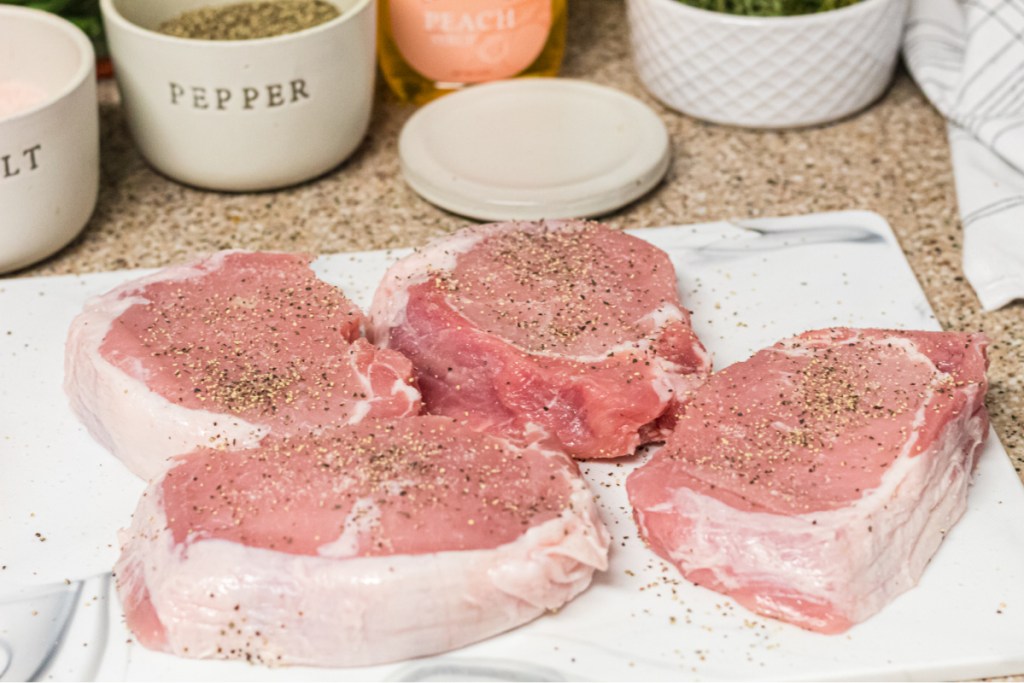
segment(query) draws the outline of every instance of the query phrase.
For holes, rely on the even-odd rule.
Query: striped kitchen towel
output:
[[[949,137],[963,230],[963,269],[985,310],[996,310],[1016,299],[1024,299],[1024,0],[911,0],[904,46],[904,58],[913,77],[936,108],[949,120]]]

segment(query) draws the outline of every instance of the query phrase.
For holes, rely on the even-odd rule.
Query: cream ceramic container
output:
[[[267,190],[291,185],[316,177],[335,167],[353,152],[367,132],[372,107],[375,71],[375,0],[332,0],[342,14],[331,21],[297,33],[246,41],[215,41],[178,38],[155,32],[160,23],[190,9],[233,3],[237,0],[100,0],[112,60],[130,130],[143,156],[159,171],[183,183],[210,189],[230,191]]]
[[[96,204],[99,175],[99,137],[93,49],[87,37],[74,25],[49,13],[16,6],[0,5],[0,82],[8,96],[21,94],[19,106],[0,116],[0,273],[15,270],[47,257],[65,246],[84,228]]]
[[[898,55],[906,10],[906,0],[867,0],[841,9],[792,17],[746,17],[698,9],[674,0],[627,0],[634,64],[646,89],[668,106],[695,117],[719,123],[756,128],[780,128],[812,125],[832,121],[860,110],[878,98],[890,82]]]

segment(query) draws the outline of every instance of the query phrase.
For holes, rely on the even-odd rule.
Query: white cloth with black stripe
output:
[[[1024,299],[1024,0],[911,0],[903,50],[908,68],[928,98],[949,121],[949,137],[963,229],[963,269],[985,310],[996,310],[1016,299]]]

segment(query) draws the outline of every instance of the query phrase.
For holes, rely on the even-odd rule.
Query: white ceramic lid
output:
[[[586,217],[608,213],[644,195],[662,179],[670,162],[669,136],[663,123],[649,107],[626,93],[584,81],[551,78],[510,80],[480,85],[440,98],[418,110],[407,122],[399,138],[399,153],[405,178],[411,187],[427,200],[454,213],[482,220],[497,220]]]

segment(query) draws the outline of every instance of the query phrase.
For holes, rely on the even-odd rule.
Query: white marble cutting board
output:
[[[235,662],[189,661],[147,651],[131,643],[107,574],[117,557],[117,530],[126,525],[144,485],[92,440],[70,412],[61,389],[64,335],[85,300],[137,275],[138,271],[0,281],[0,566],[0,673],[0,679],[33,675],[53,636],[65,631],[43,674],[54,678],[262,680],[645,679],[950,679],[1024,673],[1024,490],[994,433],[981,459],[966,515],[950,534],[918,585],[870,620],[837,637],[817,634],[754,616],[722,596],[687,583],[638,541],[622,482],[638,460],[583,464],[614,537],[610,569],[584,594],[560,611],[509,633],[448,654],[387,666],[350,670],[268,669]],[[668,251],[678,270],[685,304],[694,311],[694,326],[721,368],[783,337],[813,328],[837,325],[938,329],[930,308],[884,219],[872,213],[844,212],[743,223],[755,231],[724,223],[639,230],[633,233]],[[402,251],[323,256],[314,264],[319,273],[365,306],[383,271]]]

